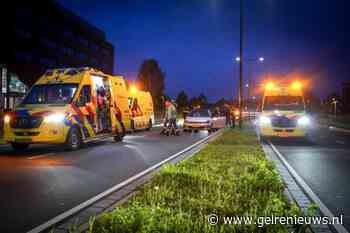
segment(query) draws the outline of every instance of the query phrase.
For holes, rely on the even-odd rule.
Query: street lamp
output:
[[[337,105],[338,101],[334,98],[332,98],[332,102],[331,102],[334,106],[334,116],[336,119],[337,115]]]
[[[251,90],[253,86],[251,77],[248,73],[248,82],[245,86],[247,89],[247,99],[249,102],[249,99],[251,95]],[[264,57],[259,57],[257,58],[252,58],[244,59],[244,62],[255,63],[262,63],[266,60],[265,59]],[[243,63],[243,61],[238,55],[235,59],[236,62],[239,63]],[[243,91],[242,93],[242,102],[243,102]],[[241,88],[240,91],[242,91]],[[243,104],[243,103],[240,104],[244,105]]]
[[[243,47],[244,29],[243,31],[244,24],[243,19],[244,21],[244,6],[243,4],[244,0],[240,0],[240,39],[239,58],[239,94],[238,98],[239,102],[239,128],[241,129],[243,124],[242,117],[242,102],[243,96],[242,94],[243,90],[242,86],[243,78],[243,64],[244,60],[243,53]]]

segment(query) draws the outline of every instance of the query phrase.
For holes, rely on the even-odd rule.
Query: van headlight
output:
[[[45,116],[44,121],[47,123],[59,123],[63,122],[63,121],[65,118],[65,114],[61,113],[57,113],[55,114],[51,114],[47,116]]]
[[[5,115],[4,118],[4,123],[10,123],[11,119],[10,115]]]
[[[259,121],[260,124],[263,125],[271,124],[271,119],[268,117],[264,116],[260,116]]]
[[[304,116],[300,117],[297,121],[298,125],[305,126],[309,125],[311,123],[310,118],[306,116]]]

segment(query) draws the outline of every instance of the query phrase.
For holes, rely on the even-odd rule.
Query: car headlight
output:
[[[8,115],[5,115],[4,117],[4,121],[5,123],[9,123],[11,119],[12,118]]]
[[[300,125],[305,126],[310,124],[310,120],[309,117],[305,116],[300,117],[297,121],[298,125]]]
[[[259,121],[260,124],[265,125],[270,124],[271,123],[271,119],[268,117],[264,116],[260,116]]]
[[[57,113],[55,114],[51,114],[47,116],[45,116],[44,121],[47,123],[58,123],[62,122],[65,118],[65,114],[61,113]]]

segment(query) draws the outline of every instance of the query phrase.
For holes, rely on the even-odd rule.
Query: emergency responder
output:
[[[166,121],[169,125],[168,126],[169,128],[174,127],[174,129],[177,129],[176,120],[177,114],[175,105],[170,101],[168,99],[165,103],[166,108],[165,115],[165,122],[164,126],[166,127]]]
[[[231,128],[235,128],[236,112],[235,114],[236,110],[235,112],[234,108],[231,108],[230,112],[231,118]]]
[[[232,123],[230,106],[227,106],[225,103],[224,109],[224,113],[226,120],[226,126],[230,127]]]
[[[97,90],[97,109],[98,127],[98,132],[104,132],[107,127],[106,128],[107,112],[107,103],[105,90],[101,85]]]

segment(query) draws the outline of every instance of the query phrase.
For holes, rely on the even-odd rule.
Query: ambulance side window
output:
[[[83,106],[91,101],[91,89],[90,85],[87,85],[83,86],[82,90],[81,90],[77,105],[79,106]]]

